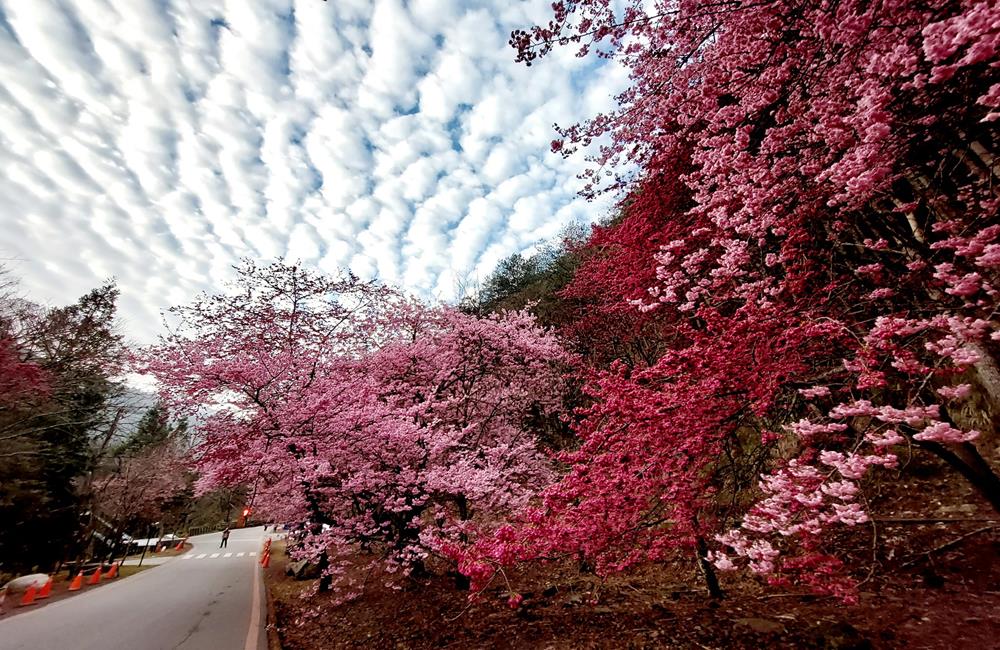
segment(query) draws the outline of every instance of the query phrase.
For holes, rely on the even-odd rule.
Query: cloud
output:
[[[376,277],[427,297],[452,300],[459,288],[483,278],[504,255],[526,250],[570,221],[602,217],[606,206],[586,203],[576,195],[581,159],[564,160],[547,152],[554,122],[569,124],[612,106],[612,96],[626,85],[625,72],[611,64],[558,52],[530,69],[515,64],[506,41],[510,32],[547,16],[549,0],[64,0],[45,2],[0,1],[0,207],[0,259],[9,260],[33,297],[58,304],[70,301],[110,276],[122,289],[122,311],[130,336],[148,342],[160,330],[159,310],[221,287],[240,256],[298,259],[328,272],[346,266],[363,277]]]

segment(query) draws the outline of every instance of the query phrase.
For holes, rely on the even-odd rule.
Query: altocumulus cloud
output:
[[[12,265],[32,296],[67,302],[109,276],[118,279],[127,329],[138,340],[151,340],[159,326],[159,310],[220,286],[239,257],[297,259],[329,272],[344,267],[432,298],[452,299],[459,284],[485,276],[501,258],[554,235],[568,222],[593,219],[604,209],[576,197],[581,160],[564,160],[547,152],[554,122],[570,123],[609,107],[626,80],[621,68],[561,51],[531,69],[516,65],[506,41],[512,29],[547,19],[549,0],[68,0],[0,0],[0,258],[19,260]]]

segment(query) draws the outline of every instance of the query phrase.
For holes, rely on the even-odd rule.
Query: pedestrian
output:
[[[227,547],[229,537],[231,532],[228,526],[222,533],[222,539],[220,544],[220,548]]]

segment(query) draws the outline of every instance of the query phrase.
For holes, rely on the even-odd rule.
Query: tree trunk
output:
[[[461,591],[465,591],[469,590],[471,586],[471,582],[469,578],[460,572],[456,570],[454,573],[454,584],[456,589]]]
[[[988,397],[993,415],[1000,413],[1000,371],[994,358],[987,348],[978,341],[969,342],[965,345],[981,358],[973,366],[977,376],[978,382]]]
[[[318,586],[318,592],[328,592],[332,585],[333,577],[326,571],[329,566],[329,558],[327,552],[323,550],[318,563],[318,568],[320,572],[320,578]]]
[[[717,574],[714,567],[708,559],[708,549],[707,544],[703,537],[697,535],[696,540],[696,552],[699,568],[704,578],[709,596],[714,599],[720,599],[724,598],[724,593],[720,586]]]
[[[945,445],[937,442],[915,441],[919,447],[923,448],[938,456],[960,473],[971,483],[990,504],[996,512],[1000,514],[1000,479],[973,444],[969,442],[953,445]]]

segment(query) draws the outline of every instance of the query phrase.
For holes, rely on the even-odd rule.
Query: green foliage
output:
[[[115,457],[137,455],[145,451],[170,442],[180,442],[186,438],[188,426],[186,418],[171,423],[167,410],[163,405],[158,403],[147,410],[131,433],[112,450]]]
[[[114,325],[118,290],[112,282],[87,293],[71,306],[46,309],[22,302],[4,301],[0,315],[0,330],[14,342],[20,360],[40,367],[46,378],[46,387],[0,405],[0,522],[0,561],[3,572],[50,567],[80,547],[81,518],[88,508],[85,490],[80,491],[121,421],[122,385],[115,380],[126,351]]]
[[[568,226],[557,240],[540,245],[536,253],[527,257],[517,253],[502,260],[474,294],[466,297],[460,304],[460,309],[467,313],[480,315],[507,310],[529,309],[545,326],[559,326],[571,318],[569,303],[559,296],[559,292],[571,281],[581,261],[580,246],[589,234],[589,230],[581,226]]]

